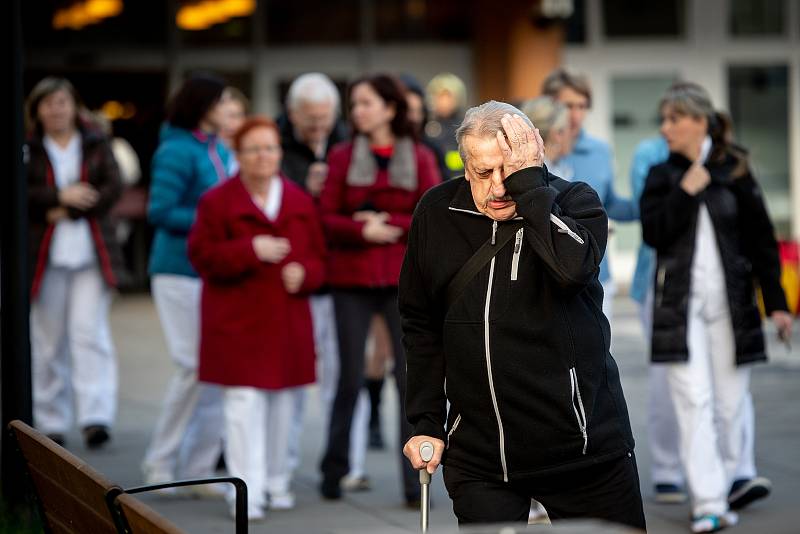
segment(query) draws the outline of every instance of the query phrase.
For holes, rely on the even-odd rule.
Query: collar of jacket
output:
[[[712,183],[721,184],[726,184],[747,172],[747,159],[746,152],[742,151],[738,151],[736,147],[729,147],[725,148],[714,145],[711,150],[709,158],[704,164],[710,175]],[[692,161],[684,155],[676,152],[671,152],[666,162],[682,172],[684,172],[691,167]]]
[[[417,167],[413,140],[404,137],[395,140],[393,153],[390,159],[388,169],[388,179],[391,186],[410,191],[415,191],[418,187]],[[352,156],[346,179],[347,184],[351,186],[374,186],[377,176],[378,168],[375,156],[372,152],[366,136],[360,135],[353,140]]]
[[[475,215],[486,216],[478,210],[474,201],[468,179],[464,176],[460,176],[452,179],[461,181],[449,205],[449,210],[451,211],[467,213]],[[550,176],[546,165],[542,164],[543,174],[546,185],[550,184]]]
[[[250,193],[246,188],[239,173],[229,179],[234,201],[230,207],[234,218],[257,219],[263,224],[275,227],[280,226],[286,218],[290,218],[302,212],[302,196],[308,195],[281,173],[275,178],[282,181],[283,189],[280,207],[276,219],[271,221],[260,207],[255,204]]]

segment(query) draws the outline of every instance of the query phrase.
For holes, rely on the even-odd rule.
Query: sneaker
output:
[[[92,449],[98,449],[108,442],[111,438],[109,428],[104,425],[90,425],[83,428],[82,432],[87,448]]]
[[[550,524],[549,516],[546,511],[542,504],[535,500],[532,500],[528,518],[528,524]]]
[[[247,508],[248,522],[252,522],[252,523],[264,521],[266,518],[266,513],[264,509],[260,506],[256,505],[248,504]],[[236,518],[236,511],[235,502],[229,504],[229,513],[231,518],[235,520]]]
[[[740,479],[733,482],[728,498],[728,502],[731,509],[738,510],[743,508],[755,501],[766,497],[770,494],[772,486],[769,479],[762,477],[757,477],[750,479]]]
[[[218,499],[226,497],[228,492],[225,484],[221,483],[212,483],[210,484],[201,484],[189,486],[184,486],[180,488],[180,493],[185,496],[198,499]]]
[[[320,485],[320,492],[322,497],[329,500],[337,500],[341,499],[342,495],[342,490],[340,485],[340,481],[327,478],[324,478]]]
[[[681,487],[675,484],[663,483],[656,483],[654,488],[655,496],[655,502],[663,504],[679,504],[684,503],[688,500],[688,496],[685,490]]]
[[[719,515],[710,514],[694,517],[691,524],[691,531],[695,533],[716,532],[725,528],[734,525],[738,522],[738,515],[733,512],[726,512],[725,514]]]
[[[371,484],[369,479],[366,475],[358,477],[352,477],[348,474],[341,482],[341,486],[345,491],[358,492],[368,491],[371,490]]]
[[[286,492],[281,494],[270,494],[269,499],[269,510],[287,510],[295,508],[295,496],[290,492]]]
[[[144,478],[144,485],[152,485],[168,483],[175,481],[174,475],[170,473],[152,470],[153,469],[143,468]],[[156,495],[167,497],[173,497],[178,495],[178,488],[165,488],[150,492]]]
[[[54,442],[58,445],[62,447],[64,447],[66,442],[64,435],[60,433],[49,433],[45,436]]]

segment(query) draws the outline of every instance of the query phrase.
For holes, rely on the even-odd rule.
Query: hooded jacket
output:
[[[414,215],[400,281],[399,300],[407,359],[407,415],[416,435],[427,435],[445,440],[447,447],[443,463],[491,478],[505,481],[543,473],[571,469],[623,455],[634,446],[617,367],[609,351],[610,330],[602,311],[602,288],[597,277],[607,238],[607,218],[597,194],[585,183],[571,183],[550,175],[544,167],[531,167],[509,175],[504,185],[517,205],[517,220],[494,222],[476,209],[467,180],[455,179],[434,188],[422,199]],[[449,309],[444,309],[446,288],[463,264],[502,224],[522,224],[515,235],[475,277]],[[452,404],[446,415],[446,400]]]

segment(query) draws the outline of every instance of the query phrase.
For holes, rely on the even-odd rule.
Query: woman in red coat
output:
[[[394,374],[400,394],[400,425],[398,454],[403,470],[403,487],[407,504],[414,505],[419,501],[418,476],[402,458],[402,446],[411,433],[404,414],[405,360],[401,343],[400,320],[397,305],[397,285],[413,211],[422,194],[440,181],[434,155],[414,139],[414,130],[407,117],[407,104],[403,88],[393,77],[376,75],[353,82],[349,90],[350,116],[355,134],[353,140],[334,147],[328,155],[329,173],[319,202],[329,246],[328,279],[334,300],[340,356],[340,374],[336,396],[331,414],[327,447],[321,466],[323,479],[320,490],[324,498],[335,499],[341,498],[340,481],[349,471],[348,457],[350,433],[354,407],[364,379],[364,357],[366,340],[372,316],[376,314],[383,316],[390,332],[395,359]]]
[[[295,501],[289,490],[290,475],[287,458],[292,410],[293,389],[313,382],[315,358],[308,295],[322,284],[324,277],[324,242],[315,207],[311,198],[291,181],[279,175],[281,148],[277,125],[269,119],[255,117],[247,120],[234,136],[234,147],[240,167],[239,174],[206,193],[199,203],[196,221],[189,238],[189,258],[203,280],[199,380],[225,386],[226,462],[230,473],[245,480],[248,485],[249,519],[263,519],[266,493],[271,508],[291,508]]]

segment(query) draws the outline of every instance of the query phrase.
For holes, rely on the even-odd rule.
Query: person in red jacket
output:
[[[249,519],[263,519],[267,493],[270,509],[293,508],[295,499],[289,491],[290,475],[287,458],[294,389],[315,381],[314,364],[315,356],[308,296],[323,284],[325,247],[317,213],[311,197],[280,173],[281,148],[277,125],[269,119],[257,117],[246,120],[232,140],[240,167],[239,174],[207,192],[200,200],[196,220],[189,237],[189,258],[202,279],[199,380],[225,386],[224,407],[226,430],[225,458],[229,472],[247,482]]]
[[[394,375],[400,395],[399,434],[400,446],[409,438],[411,429],[404,414],[405,368],[397,303],[397,287],[412,215],[418,201],[425,191],[441,181],[434,155],[414,139],[414,130],[407,117],[407,103],[402,85],[391,76],[375,75],[357,80],[349,88],[349,98],[354,138],[333,148],[328,157],[329,172],[320,199],[320,208],[330,250],[328,265],[328,283],[332,290],[336,315],[340,357],[340,376],[331,415],[327,446],[321,465],[323,478],[320,488],[323,497],[334,500],[341,497],[340,481],[349,472],[348,453],[353,410],[364,379],[364,361],[365,345],[372,316],[378,314],[383,316],[388,326],[395,356]],[[401,459],[406,504],[413,507],[419,504],[418,475]]]

